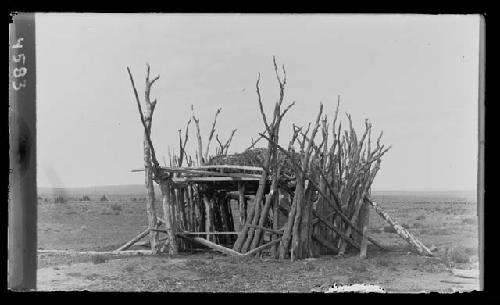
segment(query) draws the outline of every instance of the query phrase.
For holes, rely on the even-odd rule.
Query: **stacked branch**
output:
[[[222,109],[217,109],[204,148],[202,140],[199,121],[191,105],[192,114],[187,123],[184,135],[179,129],[179,155],[169,151],[169,170],[165,168],[160,172],[151,138],[151,123],[156,101],[150,102],[151,85],[160,77],[149,79],[149,64],[147,68],[145,98],[145,111],[143,111],[130,69],[127,67],[145,132],[144,155],[147,191],[148,229],[120,248],[125,249],[144,236],[150,234],[153,253],[159,252],[158,232],[167,233],[167,238],[161,249],[172,254],[188,248],[190,244],[201,244],[223,253],[239,256],[259,255],[264,250],[270,248],[271,255],[276,258],[296,260],[331,253],[342,255],[351,250],[359,251],[360,257],[366,257],[368,242],[383,249],[381,245],[368,235],[370,206],[394,227],[398,233],[421,254],[430,255],[429,249],[393,220],[376,204],[369,199],[371,186],[380,168],[382,158],[390,148],[381,144],[382,133],[372,141],[372,126],[366,119],[363,132],[359,135],[354,128],[351,116],[346,113],[347,123],[344,131],[339,115],[340,97],[331,122],[321,103],[315,120],[306,127],[293,126],[293,135],[286,149],[279,145],[279,133],[283,118],[295,103],[283,107],[287,79],[284,65],[280,72],[273,56],[274,71],[279,87],[279,97],[274,106],[272,117],[266,115],[260,89],[260,73],[256,82],[257,99],[264,129],[243,154],[228,155],[228,150],[237,129],[232,130],[226,142],[222,141],[216,131],[217,118]],[[231,196],[226,189],[174,179],[182,175],[236,176],[256,177],[255,173],[222,172],[222,168],[207,165],[219,163],[258,166],[260,176],[258,186],[252,204],[248,206],[245,182],[240,181],[237,186],[240,214],[240,226],[236,241],[233,237],[234,223],[230,205]],[[195,123],[197,144],[194,161],[186,151],[190,122]],[[153,180],[160,184],[162,195],[163,219],[155,215]],[[267,149],[252,149],[262,139],[267,140]],[[214,137],[218,145],[215,149],[215,155],[210,155],[210,145]],[[199,236],[187,237],[193,232],[200,232]],[[220,244],[233,245],[232,250]],[[250,164],[241,164],[242,157]],[[163,224],[166,229],[158,229]]]
[[[280,125],[282,120],[285,115],[294,104],[294,103],[289,104],[286,108],[282,109],[285,95],[286,77],[286,70],[282,65],[282,77],[279,73],[275,58],[273,57],[274,70],[279,86],[279,98],[275,105],[271,121],[269,121],[265,113],[260,90],[260,72],[256,84],[256,90],[259,108],[265,128],[265,132],[271,140],[268,143],[268,148],[264,157],[262,166],[263,170],[259,181],[259,185],[251,207],[246,216],[245,222],[238,235],[236,242],[234,243],[233,250],[243,253],[249,253],[256,254],[259,252],[254,250],[258,249],[263,241],[263,234],[266,224],[269,225],[268,216],[272,206],[273,215],[276,215],[277,207],[279,196],[278,184],[280,177],[280,170],[283,165],[278,158],[278,151],[277,146],[273,143],[278,143]],[[268,176],[272,177],[271,186],[267,195],[264,194],[268,183]],[[276,240],[280,238],[275,234],[271,236],[274,240],[271,246],[278,243]],[[277,224],[275,221],[273,229],[277,229]]]
[[[323,109],[320,104],[320,110],[309,136],[310,124],[305,132],[294,126],[294,138],[298,134],[301,159],[297,160],[290,153],[291,149],[278,148],[288,155],[296,171],[296,183],[293,201],[288,217],[287,223],[280,247],[280,259],[290,256],[291,260],[317,256],[330,250],[341,255],[350,247],[360,250],[362,257],[366,256],[366,245],[368,240],[380,247],[374,240],[367,236],[368,212],[364,198],[369,195],[372,182],[380,166],[381,158],[389,148],[380,145],[381,134],[378,139],[376,147],[372,147],[371,138],[371,124],[365,122],[365,131],[359,139],[352,125],[351,117],[347,115],[349,126],[348,130],[341,132],[341,122],[337,129],[338,104],[332,124],[332,144],[328,147],[329,130],[327,116],[321,117]],[[321,126],[322,141],[318,146],[315,142],[315,137]],[[268,137],[261,135],[270,141]]]

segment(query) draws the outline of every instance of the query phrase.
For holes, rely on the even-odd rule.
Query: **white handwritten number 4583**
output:
[[[15,63],[21,63],[20,66],[13,69],[13,75],[15,79],[12,83],[13,87],[15,90],[19,90],[22,88],[26,87],[26,79],[23,79],[27,73],[27,68],[23,66],[25,63],[26,59],[25,54],[21,53],[16,55],[15,56],[14,54],[12,58]],[[23,47],[24,46],[20,43],[23,41],[23,38],[18,38],[17,43],[12,46],[13,49],[22,49]]]

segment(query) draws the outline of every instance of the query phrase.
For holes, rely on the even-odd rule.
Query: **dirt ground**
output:
[[[375,284],[390,292],[406,293],[471,291],[479,289],[478,270],[478,247],[476,205],[475,201],[458,195],[436,196],[390,194],[373,198],[388,212],[426,245],[435,248],[435,257],[424,257],[414,254],[404,240],[388,230],[386,223],[372,211],[370,217],[370,235],[386,246],[392,251],[382,252],[375,248],[368,248],[368,259],[360,259],[356,253],[349,253],[343,257],[329,256],[293,262],[262,258],[235,258],[209,251],[183,254],[174,257],[165,255],[152,256],[119,257],[82,255],[38,254],[38,290],[140,291],[225,292],[304,292],[325,291],[334,284]],[[143,230],[147,224],[144,202],[133,196],[108,196],[111,202],[100,202],[96,200],[85,202],[75,200],[57,204],[50,201],[51,196],[39,197],[38,224],[38,249],[103,250],[115,249]]]

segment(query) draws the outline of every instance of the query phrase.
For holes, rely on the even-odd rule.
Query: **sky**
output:
[[[153,120],[152,138],[159,161],[168,157],[168,150],[178,148],[178,129],[184,129],[193,106],[198,117],[205,146],[216,108],[223,108],[217,120],[217,133],[225,141],[233,127],[237,129],[229,153],[242,152],[264,128],[259,112],[255,83],[261,72],[261,92],[265,110],[269,117],[279,92],[272,61],[274,55],[279,65],[285,64],[287,76],[285,103],[297,102],[282,122],[279,143],[289,143],[293,124],[304,125],[315,119],[321,101],[329,117],[333,117],[339,94],[341,118],[346,123],[345,113],[351,114],[357,131],[361,132],[366,118],[371,122],[376,133],[384,132],[382,143],[393,146],[384,157],[373,190],[475,190],[477,181],[478,115],[479,15],[397,15],[177,14],[36,14],[37,90],[37,184],[42,187],[77,187],[144,183],[144,173],[130,171],[143,167],[143,130],[126,67],[130,67],[143,102],[146,62],[150,63],[152,76],[160,75],[150,94],[158,101]],[[195,147],[195,128],[191,124],[188,150],[193,154]]]

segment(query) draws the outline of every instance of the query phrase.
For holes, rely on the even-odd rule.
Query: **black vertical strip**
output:
[[[10,289],[19,291],[36,289],[37,233],[36,229],[37,215],[36,162],[36,106],[35,15],[31,13],[22,13],[13,17],[13,22],[10,26],[9,65],[9,156],[10,165],[9,186],[9,215],[8,238],[8,284]]]

